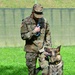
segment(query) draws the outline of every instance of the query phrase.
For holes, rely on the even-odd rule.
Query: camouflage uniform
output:
[[[50,32],[49,28],[50,30],[48,22],[47,23],[46,19],[42,18],[43,19],[43,23],[41,20],[40,24],[44,25],[41,27],[40,34],[39,36],[36,36],[36,32],[35,34],[34,29],[37,25],[36,21],[35,21],[31,15],[30,16],[26,18],[22,21],[21,30],[21,38],[24,40],[26,40],[25,48],[26,54],[26,65],[28,66],[29,74],[30,75],[36,75],[35,72],[36,65],[35,67],[36,63],[36,61],[38,53],[39,50],[43,48],[43,46],[50,46],[51,44],[51,37],[50,34],[51,36]]]

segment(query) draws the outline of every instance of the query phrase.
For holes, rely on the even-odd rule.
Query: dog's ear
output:
[[[57,47],[58,51],[60,51],[61,45]]]

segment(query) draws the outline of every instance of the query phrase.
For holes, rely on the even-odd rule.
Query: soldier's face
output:
[[[36,20],[40,19],[38,18],[37,18],[33,13],[33,18]]]
[[[37,18],[33,13],[33,17],[36,19],[40,19],[38,18]]]

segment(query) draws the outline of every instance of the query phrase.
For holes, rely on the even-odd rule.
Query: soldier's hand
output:
[[[40,27],[35,27],[34,31],[35,33],[40,32]]]
[[[49,56],[50,54],[49,53],[44,51],[44,55]]]

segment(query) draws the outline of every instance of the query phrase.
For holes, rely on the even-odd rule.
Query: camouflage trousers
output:
[[[37,59],[37,53],[33,53],[32,51],[32,53],[30,52],[28,53],[27,51],[26,56],[26,64],[28,68],[29,74],[27,75],[36,75],[35,72]]]
[[[49,63],[48,65],[48,60],[45,59],[46,56],[44,55],[44,51],[43,53],[39,54],[39,64],[42,69],[42,74],[47,75],[48,73]]]

